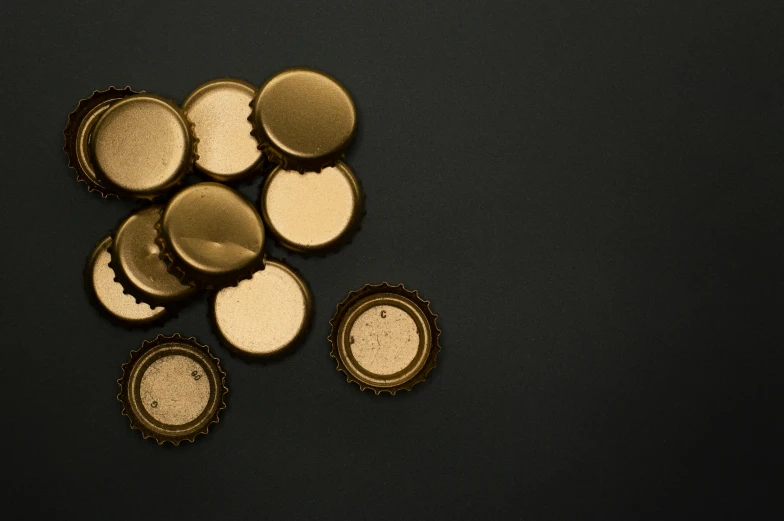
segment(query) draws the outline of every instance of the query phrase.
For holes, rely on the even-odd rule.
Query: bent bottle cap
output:
[[[170,271],[189,285],[220,287],[235,284],[240,280],[248,278],[262,265],[262,250],[265,236],[262,221],[253,204],[238,192],[225,185],[213,182],[204,182],[184,188],[170,200],[157,226],[158,232],[157,240]]]

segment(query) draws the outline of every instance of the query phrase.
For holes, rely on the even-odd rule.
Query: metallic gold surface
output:
[[[336,314],[330,322],[332,329],[329,339],[332,345],[331,356],[336,359],[338,370],[344,372],[348,382],[356,382],[361,390],[370,389],[376,393],[387,392],[394,395],[399,390],[410,390],[416,384],[425,380],[426,376],[435,366],[437,356],[440,351],[439,337],[441,332],[437,325],[437,316],[431,311],[429,302],[421,299],[416,291],[409,291],[401,285],[393,286],[384,283],[379,285],[368,285],[350,294],[337,308]]]
[[[356,131],[356,110],[350,95],[337,81],[323,73],[308,69],[288,69],[269,79],[258,91],[251,105],[252,109],[251,119],[254,129],[254,136],[259,140],[260,146],[272,160],[280,163],[284,168],[299,171],[318,171],[342,158]]]
[[[188,118],[193,124],[193,132],[198,141],[198,159],[195,164],[199,170],[217,181],[226,182],[239,180],[259,171],[263,161],[263,156],[257,147],[257,143],[251,134],[252,126],[248,119],[251,111],[249,105],[255,95],[255,88],[245,81],[226,78],[208,82],[195,89],[184,101],[183,108]]]
[[[253,274],[252,278],[240,282],[237,286],[224,288],[216,292],[213,302],[213,317],[218,333],[228,345],[240,354],[255,356],[265,356],[278,354],[293,346],[306,330],[310,317],[312,305],[312,298],[305,282],[294,270],[282,262],[266,258],[264,269]]]
[[[115,281],[115,272],[110,266],[110,257],[109,248],[112,242],[111,237],[106,237],[95,248],[88,259],[86,270],[86,285],[99,304],[111,317],[129,325],[143,325],[161,319],[166,315],[167,311],[164,307],[153,308],[145,303],[138,303],[134,297],[125,293],[122,285]]]
[[[100,183],[95,174],[90,156],[89,147],[90,136],[96,122],[111,104],[120,99],[138,93],[127,87],[120,89],[110,87],[104,91],[96,91],[89,97],[80,101],[74,111],[69,115],[67,124],[64,130],[64,149],[69,159],[69,167],[75,171],[77,181],[85,183],[90,192],[98,192],[105,198],[111,195],[116,196]]]
[[[137,94],[113,103],[96,122],[90,140],[92,162],[97,177],[102,184],[118,190],[125,195],[150,198],[161,194],[179,183],[184,175],[191,170],[194,157],[194,141],[189,124],[180,109],[170,102],[154,95]]]
[[[127,218],[114,233],[112,246],[110,250],[112,257],[112,265],[119,281],[128,293],[134,296],[137,300],[153,305],[168,305],[193,295],[197,290],[191,286],[183,284],[177,277],[168,272],[167,265],[160,257],[160,248],[155,240],[157,236],[156,225],[163,213],[163,206],[155,205],[141,209]]]
[[[281,166],[274,169],[267,178],[261,193],[261,209],[264,220],[272,233],[288,248],[302,252],[311,252],[333,247],[340,243],[358,223],[361,215],[361,191],[359,182],[345,163],[339,162],[333,167],[326,167],[320,173],[310,172],[302,174],[293,170],[284,170]]]
[[[168,263],[170,271],[189,284],[218,286],[233,284],[242,279],[247,278],[260,267],[262,260],[261,256],[264,240],[264,230],[261,218],[253,205],[237,191],[219,183],[207,182],[190,186],[182,190],[170,200],[158,225],[158,243],[163,249],[164,260]]]
[[[145,439],[151,437],[161,444],[168,441],[175,445],[185,440],[193,442],[197,434],[207,434],[210,424],[219,422],[218,413],[225,408],[225,396],[228,390],[225,386],[225,372],[221,369],[219,360],[211,354],[208,347],[200,344],[193,338],[184,338],[176,334],[170,337],[160,335],[151,341],[145,341],[140,349],[131,352],[130,360],[122,366],[123,376],[118,380],[119,390],[118,399],[123,405],[122,413],[130,419],[131,428],[140,430]]]

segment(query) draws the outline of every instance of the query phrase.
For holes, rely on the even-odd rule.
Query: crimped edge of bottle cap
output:
[[[270,162],[277,164],[288,170],[294,170],[300,173],[311,172],[319,172],[325,168],[334,166],[346,157],[346,151],[342,150],[333,156],[317,159],[312,161],[295,158],[284,153],[275,147],[266,137],[264,131],[256,128],[251,116],[249,119],[254,126],[254,128],[251,133],[258,143],[258,148],[266,158]]]
[[[393,395],[402,390],[411,391],[414,385],[424,382],[431,371],[435,368],[437,356],[441,350],[440,340],[441,330],[437,324],[438,315],[433,312],[430,307],[430,301],[422,299],[416,290],[408,290],[402,283],[394,286],[385,282],[376,285],[368,284],[357,290],[351,291],[343,301],[337,305],[335,314],[330,321],[331,330],[328,339],[331,345],[330,356],[336,360],[336,370],[344,374],[348,383],[357,383],[361,391],[371,390],[377,395],[386,392]],[[377,387],[363,382],[356,378],[346,367],[339,354],[338,339],[338,333],[342,320],[353,305],[366,297],[376,293],[391,293],[399,295],[411,301],[423,312],[431,329],[432,339],[429,353],[424,365],[411,379],[398,385],[390,387]]]
[[[194,442],[196,437],[208,433],[211,425],[219,423],[219,413],[226,408],[225,397],[229,390],[225,384],[226,374],[221,367],[220,360],[211,353],[209,347],[196,341],[195,337],[183,337],[178,332],[169,337],[159,333],[154,340],[145,340],[138,349],[131,351],[129,360],[121,365],[122,375],[117,381],[119,391],[116,398],[122,405],[122,415],[129,419],[131,429],[140,431],[144,439],[153,438],[159,446],[167,442],[177,446],[184,441]],[[181,436],[169,436],[147,429],[134,415],[128,396],[128,386],[131,373],[134,366],[145,353],[158,346],[173,342],[177,342],[188,345],[203,352],[207,356],[208,360],[214,363],[214,368],[218,378],[216,389],[218,393],[216,410],[208,422],[199,430],[190,434]]]
[[[132,95],[144,93],[144,91],[135,91],[129,86],[119,89],[111,85],[106,90],[100,91],[96,90],[89,97],[81,99],[74,110],[68,116],[66,126],[63,131],[64,139],[63,149],[68,157],[69,166],[76,174],[76,181],[87,185],[88,192],[97,192],[102,198],[119,197],[119,195],[93,181],[86,173],[78,158],[77,149],[77,138],[80,126],[92,110],[104,102],[112,100],[119,100]]]

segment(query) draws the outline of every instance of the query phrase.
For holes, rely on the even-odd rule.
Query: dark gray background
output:
[[[776,496],[781,449],[780,392],[784,182],[784,45],[781,2],[618,2],[603,8],[577,1],[495,4],[479,2],[406,3],[262,2],[29,2],[0,6],[2,45],[2,273],[4,505],[22,517],[142,519],[355,518],[693,519],[697,518],[760,519]],[[227,353],[210,329],[206,296],[160,328],[129,332],[107,322],[87,303],[81,269],[94,244],[137,205],[101,199],[76,183],[61,149],[65,118],[81,98],[110,85],[129,85],[181,101],[197,85],[216,76],[236,76],[257,83],[292,65],[320,68],[338,78],[353,94],[360,113],[360,132],[348,156],[367,193],[367,214],[352,244],[325,258],[305,258],[268,247],[303,273],[316,297],[313,328],[304,344],[280,363],[249,364]],[[385,280],[417,289],[432,302],[445,332],[438,366],[426,383],[395,398],[362,393],[336,373],[326,338],[333,308],[351,289]],[[192,335],[213,347],[229,375],[228,407],[216,428],[193,444],[160,447],[130,430],[115,397],[120,368],[130,351],[159,332]],[[256,199],[259,179],[242,190]]]

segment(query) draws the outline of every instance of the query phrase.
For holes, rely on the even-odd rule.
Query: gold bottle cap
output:
[[[193,125],[193,132],[198,141],[198,158],[195,164],[200,171],[217,181],[228,182],[239,180],[259,171],[263,161],[263,156],[257,147],[257,143],[251,134],[252,127],[248,119],[251,111],[249,105],[255,94],[255,88],[245,81],[234,79],[217,79],[204,84],[195,89],[184,101],[183,108],[189,120]]]
[[[110,264],[110,257],[109,249],[112,242],[111,237],[105,237],[96,247],[88,258],[85,275],[88,292],[107,313],[112,318],[128,326],[149,324],[163,318],[168,313],[164,307],[152,307],[145,303],[138,303],[134,297],[125,293],[123,286],[115,280],[115,273]]]
[[[261,218],[252,203],[235,190],[219,183],[205,182],[184,188],[170,200],[158,225],[158,242],[163,251],[163,257],[172,273],[188,284],[212,286],[216,287],[234,284],[240,280],[248,277],[261,266],[264,237],[264,230]]]
[[[156,225],[163,214],[163,206],[153,205],[142,209],[128,217],[115,231],[111,249],[112,265],[118,280],[129,294],[133,295],[137,300],[153,305],[169,305],[193,295],[197,290],[193,287],[182,283],[177,277],[168,272],[166,264],[160,256],[160,248],[156,242],[157,234]]]
[[[170,442],[175,446],[186,439],[192,443],[197,435],[208,433],[210,425],[219,421],[219,412],[226,408],[225,397],[228,390],[225,386],[225,372],[221,369],[219,359],[211,354],[208,347],[200,344],[193,338],[184,338],[176,334],[170,337],[159,335],[152,341],[145,341],[140,348],[131,352],[130,360],[122,365],[123,376],[118,380],[119,392],[117,398],[123,405],[122,414],[130,419],[131,428],[139,430],[144,438],[152,437],[160,444]]]
[[[337,246],[359,222],[361,215],[361,205],[362,195],[359,183],[349,167],[344,162],[339,162],[333,167],[326,167],[320,172],[309,172],[302,174],[293,170],[284,170],[281,166],[274,169],[267,178],[261,193],[261,209],[265,223],[284,246],[299,252],[312,252]]]
[[[237,286],[224,288],[215,293],[213,301],[213,319],[219,334],[231,348],[241,354],[252,356],[266,356],[280,354],[296,343],[306,331],[311,312],[312,302],[310,293],[304,280],[283,262],[266,259],[264,269],[257,271],[250,279],[241,281]]]
[[[174,104],[157,96],[146,94],[135,94],[112,104],[95,123],[90,140],[92,162],[97,176],[101,183],[124,194],[142,198],[151,198],[161,194],[179,183],[185,174],[191,171],[195,145],[190,126],[181,110]]]
[[[393,286],[384,283],[379,285],[367,285],[361,289],[350,293],[346,299],[338,305],[336,313],[330,322],[332,329],[329,339],[332,345],[331,356],[337,360],[337,369],[345,374],[348,382],[356,382],[361,390],[370,389],[377,393],[388,392],[394,395],[398,390],[410,390],[416,384],[425,380],[426,376],[435,366],[436,358],[440,350],[439,339],[441,332],[436,323],[437,317],[430,309],[429,302],[421,299],[416,291],[409,291],[401,285]]]
[[[354,136],[356,128],[356,110],[350,95],[337,81],[323,73],[307,69],[289,69],[274,76],[261,87],[253,100],[251,119],[254,129],[254,135],[260,142],[260,148],[266,152],[269,158],[281,164],[284,168],[301,171],[316,171],[341,159]]]
[[[96,91],[89,97],[80,101],[74,111],[69,115],[68,120],[64,133],[65,142],[64,149],[69,159],[69,167],[75,171],[77,181],[85,183],[90,192],[98,192],[105,198],[111,195],[116,196],[107,187],[103,186],[97,178],[91,161],[89,144],[91,134],[96,122],[111,105],[118,100],[137,93],[129,87],[121,89],[111,87],[104,91]]]

